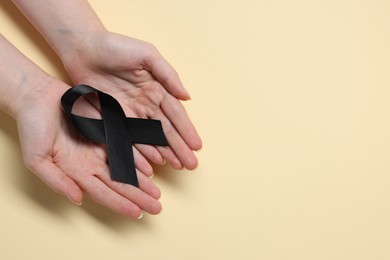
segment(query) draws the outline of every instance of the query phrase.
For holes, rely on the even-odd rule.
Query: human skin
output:
[[[120,102],[127,116],[156,119],[161,121],[170,146],[166,147],[159,147],[137,144],[134,150],[136,168],[148,176],[153,175],[153,170],[147,159],[156,164],[163,164],[167,162],[175,168],[180,169],[184,167],[191,170],[196,168],[198,164],[194,151],[201,149],[203,143],[180,101],[190,99],[190,95],[183,86],[177,73],[152,44],[142,41],[107,31],[100,21],[86,0],[69,0],[65,1],[51,0],[13,0],[26,17],[32,22],[54,49],[63,63],[74,84],[87,84],[112,95]],[[142,100],[138,97],[143,93]],[[41,11],[45,9],[45,16]]]
[[[94,200],[123,215],[136,219],[141,217],[143,211],[153,214],[158,214],[161,210],[161,205],[158,200],[161,193],[151,179],[137,171],[140,188],[116,182],[111,180],[107,163],[107,156],[103,146],[90,143],[78,135],[65,119],[60,104],[61,96],[70,86],[48,75],[11,45],[4,37],[0,36],[0,76],[2,80],[0,84],[0,109],[6,112],[16,120],[18,129],[23,158],[25,165],[55,191],[63,195],[76,204],[81,205],[84,191]],[[95,116],[100,113],[88,101],[78,102],[76,110],[87,115]],[[148,93],[140,92],[137,100],[142,100]]]

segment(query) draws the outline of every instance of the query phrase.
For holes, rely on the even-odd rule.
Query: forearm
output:
[[[1,80],[0,85],[0,109],[6,112],[15,118],[22,107],[26,103],[26,99],[33,93],[39,91],[40,88],[44,86],[50,81],[51,77],[40,69],[39,67],[21,53],[0,34],[0,76]]]
[[[77,46],[81,45],[83,41],[92,36],[95,32],[104,30],[106,30],[91,7],[86,0],[68,0],[64,1],[54,0],[12,0],[30,21],[40,32],[46,39],[62,60],[68,55],[72,55],[77,50]]]

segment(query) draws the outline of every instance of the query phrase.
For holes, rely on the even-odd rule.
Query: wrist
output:
[[[24,72],[20,74],[19,73],[20,77],[15,77],[15,80],[11,86],[12,90],[8,92],[0,98],[0,103],[1,109],[7,113],[16,120],[22,111],[30,109],[34,106],[34,100],[38,98],[43,93],[45,88],[50,85],[50,82],[54,79],[43,72],[42,73],[26,73]]]
[[[86,30],[81,30],[77,29],[71,30],[67,30],[59,33],[55,43],[51,44],[53,48],[66,68],[68,66],[72,66],[72,62],[79,62],[81,57],[83,57],[90,47],[93,42],[101,35],[108,32],[104,27],[97,27]]]
[[[0,75],[1,79],[0,86],[0,108],[15,118],[16,118],[19,111],[26,105],[27,101],[33,93],[37,91],[49,82],[52,78],[16,49],[12,44],[7,41],[4,37],[0,36]]]
[[[105,30],[103,25],[87,1],[73,0],[62,1],[54,0],[38,0],[34,1],[28,0],[12,0],[30,21],[41,33],[60,57],[61,59],[65,59],[69,55],[78,51],[78,46],[80,46],[94,34],[99,31]],[[46,10],[43,16],[42,14],[42,10]]]
[[[102,26],[97,26],[99,25],[88,28],[89,29],[83,28],[79,28],[67,29],[61,30],[56,33],[55,39],[50,40],[50,44],[64,64],[69,60],[73,60],[74,57],[81,56],[83,52],[88,45],[94,39],[95,35],[108,31]]]

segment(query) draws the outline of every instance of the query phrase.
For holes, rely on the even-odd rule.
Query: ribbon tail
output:
[[[111,178],[116,181],[129,184],[134,186],[139,187],[138,179],[136,173],[132,148],[132,141],[128,133],[126,125],[126,117],[118,102],[110,96],[102,93],[98,93],[101,103],[101,107],[107,147],[109,163],[111,172]]]

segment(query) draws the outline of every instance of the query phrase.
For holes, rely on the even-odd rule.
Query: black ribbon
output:
[[[92,87],[87,85],[78,85],[65,92],[61,99],[62,106],[66,114],[79,134],[87,139],[97,143],[106,144],[111,178],[116,181],[133,185],[139,188],[139,185],[136,173],[132,148],[132,144],[136,143],[145,144],[167,146],[168,144],[162,128],[161,122],[157,120],[134,118],[126,118],[125,114],[117,100],[111,96]],[[88,118],[72,114],[72,108],[76,100],[82,96],[91,93],[96,93],[99,98],[101,109],[102,119],[96,119]]]

